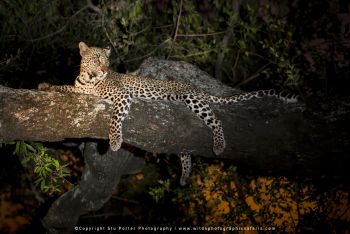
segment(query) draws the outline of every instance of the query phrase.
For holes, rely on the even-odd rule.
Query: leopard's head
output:
[[[86,80],[87,82],[90,78],[90,83],[98,82],[99,81],[103,79],[107,76],[109,63],[109,57],[111,50],[109,47],[106,48],[90,47],[83,42],[79,43],[80,54],[82,58],[81,60],[80,69],[80,73]]]

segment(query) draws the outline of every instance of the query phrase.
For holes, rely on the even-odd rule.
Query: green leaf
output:
[[[20,147],[21,141],[17,141],[19,142],[16,142],[15,149],[13,153],[13,154],[18,155],[19,155],[20,149]]]
[[[37,152],[36,151],[33,146],[27,143],[25,143],[25,147],[30,151],[33,153]]]
[[[45,170],[48,172],[52,172],[52,170],[49,166],[45,166]]]
[[[40,185],[40,189],[43,190],[44,190],[45,186],[46,188],[45,181],[43,180],[41,180]]]
[[[126,27],[128,24],[128,20],[126,18],[122,17],[120,21],[122,25]]]
[[[22,155],[27,155],[28,153],[26,145],[27,144],[23,141],[21,141],[20,146],[20,150],[19,148],[20,152],[18,152]]]
[[[58,160],[54,159],[53,160],[53,165],[55,166],[56,170],[58,169],[60,165]]]

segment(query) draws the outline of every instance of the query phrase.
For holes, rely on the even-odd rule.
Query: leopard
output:
[[[43,83],[39,84],[38,88],[42,90],[62,92],[71,92],[92,95],[109,100],[112,104],[112,114],[109,131],[109,143],[111,151],[116,151],[120,148],[123,141],[122,132],[122,123],[128,115],[133,100],[138,99],[142,99],[160,101],[162,100],[174,102],[181,102],[211,129],[212,133],[212,149],[214,154],[218,155],[222,154],[226,146],[222,123],[211,108],[210,104],[227,104],[236,103],[249,100],[254,98],[273,97],[292,104],[298,100],[298,95],[283,94],[283,92],[277,92],[273,89],[267,90],[261,90],[234,95],[225,97],[213,96],[190,84],[185,82],[172,80],[161,80],[154,78],[130,74],[118,73],[109,68],[111,50],[110,46],[105,48],[89,46],[84,42],[79,42],[79,52],[81,56],[80,68],[80,72],[75,80],[74,85],[64,85],[60,86]]]

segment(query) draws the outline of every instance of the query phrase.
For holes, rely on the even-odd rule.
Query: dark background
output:
[[[270,0],[250,1],[229,1],[207,0],[187,1],[163,0],[128,1],[18,0],[1,0],[0,6],[0,85],[16,88],[35,89],[40,82],[48,82],[54,84],[72,84],[79,71],[80,56],[78,49],[78,42],[83,41],[92,46],[112,46],[111,68],[119,72],[134,71],[147,57],[157,57],[175,60],[184,60],[197,66],[228,85],[247,91],[269,88],[287,91],[298,94],[306,100],[312,100],[312,108],[323,111],[324,104],[331,100],[346,100],[349,95],[350,47],[350,3],[344,0],[334,1],[321,0],[317,1],[274,1]],[[16,157],[12,156],[13,145],[1,148],[1,186],[3,197],[12,203],[1,203],[2,210],[13,208],[13,230],[5,226],[0,226],[0,230],[11,233],[24,226],[24,230],[32,230],[40,226],[39,221],[53,200],[46,196],[44,205],[37,201],[29,184],[28,173]],[[135,196],[138,203],[149,204],[144,210],[130,200],[125,204],[111,203],[104,208],[106,213],[110,212],[109,208],[138,210],[137,219],[148,218],[142,222],[170,222],[178,213],[168,214],[170,198],[156,208],[156,204],[148,197],[146,189]],[[318,210],[317,217],[307,217],[293,230],[337,230],[343,233],[350,225],[342,219],[348,214],[339,215],[337,219],[328,219],[329,215]],[[298,183],[307,181],[312,188],[319,188],[314,196],[324,196],[337,202],[341,200],[335,194],[340,191],[338,187],[332,190],[332,186],[339,184],[348,196],[349,188],[345,178],[326,176],[323,181],[312,178],[292,178]],[[112,215],[104,219],[96,218],[91,214],[82,219],[83,223],[115,222]],[[124,222],[134,224],[135,218],[125,210],[118,216],[120,223]],[[119,193],[133,181],[129,177],[118,189]],[[79,180],[79,169],[71,180],[75,182]],[[162,169],[159,173],[170,176],[169,170]],[[35,224],[31,227],[25,226],[25,220]],[[243,168],[244,176],[253,176]],[[349,200],[347,196],[344,207],[349,207]],[[82,167],[81,156],[77,167]],[[23,209],[14,208],[19,203]],[[165,159],[164,167],[170,166]],[[174,172],[180,168],[177,163]],[[49,146],[55,148],[59,148],[54,144]],[[202,209],[198,214],[206,213]],[[170,205],[174,210],[176,205]],[[330,192],[335,196],[328,196]]]

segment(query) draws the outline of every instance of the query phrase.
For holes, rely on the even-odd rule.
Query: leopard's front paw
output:
[[[214,138],[214,142],[213,151],[216,156],[217,156],[223,153],[224,149],[225,149],[226,145],[225,141],[223,137],[219,137],[221,138]]]
[[[38,86],[38,89],[41,90],[49,90],[51,85],[45,82],[44,83],[40,83]]]
[[[110,147],[112,151],[116,151],[120,149],[121,147],[122,142],[121,138],[117,137],[116,138],[112,139],[114,138],[111,138],[109,143],[110,145]]]

